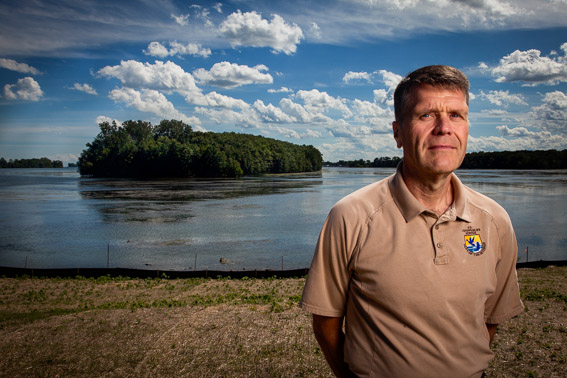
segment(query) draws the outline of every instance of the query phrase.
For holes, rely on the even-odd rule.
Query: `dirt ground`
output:
[[[298,308],[304,278],[276,279],[134,279],[101,277],[97,279],[0,278],[0,377],[309,377],[332,377],[331,373],[311,332],[311,317]],[[518,274],[526,311],[516,318],[500,326],[493,344],[495,358],[487,372],[487,377],[567,377],[567,278],[567,267],[549,267],[542,269],[519,269]]]

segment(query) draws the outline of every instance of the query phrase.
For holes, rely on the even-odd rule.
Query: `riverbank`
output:
[[[28,268],[6,267],[0,266],[0,277],[28,277],[51,278],[73,278],[79,276],[87,278],[96,278],[104,276],[115,278],[166,278],[173,279],[196,278],[287,278],[307,276],[308,268],[286,270],[288,269],[274,270],[269,269],[263,270],[191,270],[187,271],[173,270],[159,270],[124,268],[76,268],[44,269]],[[544,268],[551,265],[556,266],[567,266],[567,260],[550,261],[538,260],[540,261],[522,262],[516,264],[517,269],[526,268]]]
[[[330,377],[331,373],[311,332],[310,316],[297,308],[305,278],[277,278],[255,279],[251,275],[236,279],[185,278],[181,279],[112,277],[104,275],[95,278],[0,278],[0,377],[72,376],[95,377],[161,377],[172,376],[203,377]],[[500,326],[493,345],[496,354],[493,364],[487,373],[489,377],[552,377],[565,376],[567,333],[567,267],[549,266],[545,268],[522,268],[517,270],[526,311],[516,318]]]

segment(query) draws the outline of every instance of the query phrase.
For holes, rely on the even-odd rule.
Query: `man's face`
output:
[[[463,91],[439,88],[428,85],[415,88],[412,95],[412,104],[400,122],[393,122],[394,137],[399,148],[403,148],[404,160],[404,170],[423,178],[432,177],[448,174],[458,168],[465,157],[469,125],[468,120],[468,108]]]

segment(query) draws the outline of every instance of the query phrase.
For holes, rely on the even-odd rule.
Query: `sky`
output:
[[[101,121],[145,120],[157,125],[163,119],[180,119],[199,131],[248,133],[318,147],[326,161],[350,160],[402,155],[392,136],[393,92],[401,77],[424,65],[447,64],[462,70],[471,80],[468,151],[567,149],[567,0],[238,0],[230,1],[150,0],[3,0],[0,4],[0,157],[15,159],[44,157],[75,163],[87,144],[97,136]]]

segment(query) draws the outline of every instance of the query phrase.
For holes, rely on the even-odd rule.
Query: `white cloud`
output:
[[[312,22],[310,27],[309,30],[309,36],[310,34],[313,38],[318,40],[322,38],[321,29],[319,26],[316,22]]]
[[[40,87],[39,83],[30,77],[24,77],[26,78],[19,79],[16,84],[6,84],[4,87],[4,97],[9,100],[39,101],[39,99],[43,96],[43,92]]]
[[[303,33],[300,27],[295,24],[288,24],[281,16],[274,14],[271,21],[262,18],[261,14],[254,12],[249,12],[243,13],[240,10],[230,15],[223,21],[219,27],[220,33],[234,46],[271,47],[275,53],[283,52],[288,55],[295,53],[298,45],[303,37]]]
[[[259,128],[261,123],[258,119],[257,114],[253,109],[247,109],[236,111],[231,109],[221,108],[212,108],[196,107],[195,112],[207,117],[217,124],[233,124],[238,127],[249,128]]]
[[[193,73],[200,83],[206,85],[211,85],[226,88],[233,88],[249,84],[273,84],[273,77],[267,73],[262,73],[269,70],[265,65],[258,65],[254,67],[250,67],[224,61],[214,64],[209,71],[201,68],[194,71]]]
[[[111,125],[113,121],[114,122],[119,126],[123,125],[122,124],[122,122],[118,120],[114,119],[111,118],[106,116],[101,115],[96,118],[96,125],[98,125],[102,123],[107,122]]]
[[[450,0],[455,3],[459,3],[464,5],[468,7],[472,10],[484,12],[488,15],[495,16],[502,16],[507,17],[516,15],[520,10],[511,4],[507,2],[500,0]]]
[[[208,48],[203,48],[200,44],[194,43],[189,43],[185,45],[175,41],[172,42],[169,42],[170,49],[167,49],[165,46],[158,42],[151,42],[148,46],[147,50],[143,50],[145,54],[162,58],[169,56],[182,55],[187,55],[198,56],[206,58],[211,55],[211,50]]]
[[[386,70],[379,70],[378,73],[382,76],[382,80],[384,83],[388,88],[388,90],[393,92],[399,83],[402,79],[402,76],[396,74],[388,71]]]
[[[287,98],[283,98],[285,99],[280,100],[280,109],[289,116],[293,118],[295,122],[302,123],[327,123],[332,121],[331,118],[327,117],[320,113],[314,113],[310,112],[304,108],[301,104],[298,104]]]
[[[563,136],[567,135],[567,94],[559,91],[553,91],[555,92],[545,93],[544,102],[541,106],[534,107],[532,110],[532,114],[541,129],[547,131],[563,135]]]
[[[295,97],[304,101],[306,109],[311,112],[325,112],[331,110],[339,110],[346,117],[352,116],[352,113],[343,99],[330,96],[327,92],[320,92],[318,89],[314,89],[307,91],[301,90],[296,93]]]
[[[38,69],[29,65],[25,63],[20,63],[12,59],[0,58],[0,68],[3,68],[22,73],[28,73],[33,75],[37,75],[41,73]]]
[[[567,144],[564,137],[557,135],[552,135],[544,132],[531,135],[519,136],[523,131],[510,131],[518,136],[506,136],[476,137],[469,135],[467,146],[468,152],[477,151],[504,151],[527,150],[563,149],[567,148]]]
[[[563,52],[563,57],[555,53],[547,57],[541,55],[541,51],[534,49],[523,51],[517,50],[508,55],[504,56],[496,67],[489,69],[492,75],[496,77],[496,82],[514,82],[518,81],[528,83],[525,85],[536,85],[541,84],[554,85],[560,82],[567,82],[567,42],[561,45]],[[486,67],[485,63],[482,67]]]
[[[75,83],[73,87],[69,88],[75,90],[76,90],[87,93],[87,94],[96,95],[97,95],[97,91],[90,85],[86,83],[83,84]]]
[[[353,102],[353,108],[354,112],[357,116],[366,117],[376,117],[381,116],[390,115],[387,109],[380,107],[377,103],[355,99],[354,98]]]
[[[351,81],[356,80],[356,81],[361,80],[366,81],[370,83],[372,82],[370,73],[364,72],[357,72],[349,71],[342,78],[343,82],[348,83]]]
[[[294,91],[286,87],[282,87],[279,89],[268,89],[268,93],[291,93]]]
[[[242,100],[223,95],[214,91],[205,95],[199,94],[192,94],[188,95],[185,99],[187,103],[203,106],[231,108],[247,109],[250,107],[247,103]]]
[[[301,138],[298,132],[292,129],[283,127],[270,125],[268,128],[269,130],[277,132],[277,133],[286,138],[295,139],[299,139]]]
[[[287,114],[281,109],[277,107],[272,104],[265,105],[262,100],[259,99],[254,102],[254,108],[261,118],[263,122],[268,123],[291,123],[295,122],[295,118]]]
[[[184,26],[188,25],[188,20],[190,16],[189,14],[181,15],[177,16],[173,14],[171,14],[171,18],[173,18],[178,25]]]
[[[120,65],[116,66],[107,66],[98,71],[99,76],[113,77],[119,79],[124,86],[132,88],[144,88],[158,90],[177,91],[183,94],[190,93],[200,93],[200,89],[196,85],[194,78],[191,74],[186,72],[179,66],[169,61],[165,63],[156,60],[155,64],[143,63],[132,60],[122,61]]]
[[[495,128],[504,136],[519,137],[539,137],[543,136],[543,138],[547,138],[551,137],[551,133],[546,131],[542,132],[533,132],[524,127],[520,127],[510,128],[506,125],[502,125]]]
[[[180,120],[193,125],[200,125],[200,120],[196,117],[188,117],[174,108],[172,103],[168,101],[166,97],[161,93],[155,90],[149,89],[143,89],[140,91],[130,88],[113,89],[109,94],[109,98],[117,102],[123,102],[128,106],[133,107],[137,110],[154,114],[164,118]]]
[[[521,94],[510,94],[508,90],[504,91],[499,90],[499,91],[492,90],[487,93],[481,90],[479,96],[481,99],[486,100],[495,105],[507,107],[510,104],[527,105],[524,98]]]
[[[216,3],[212,8],[216,10],[218,13],[222,13],[222,3]]]

